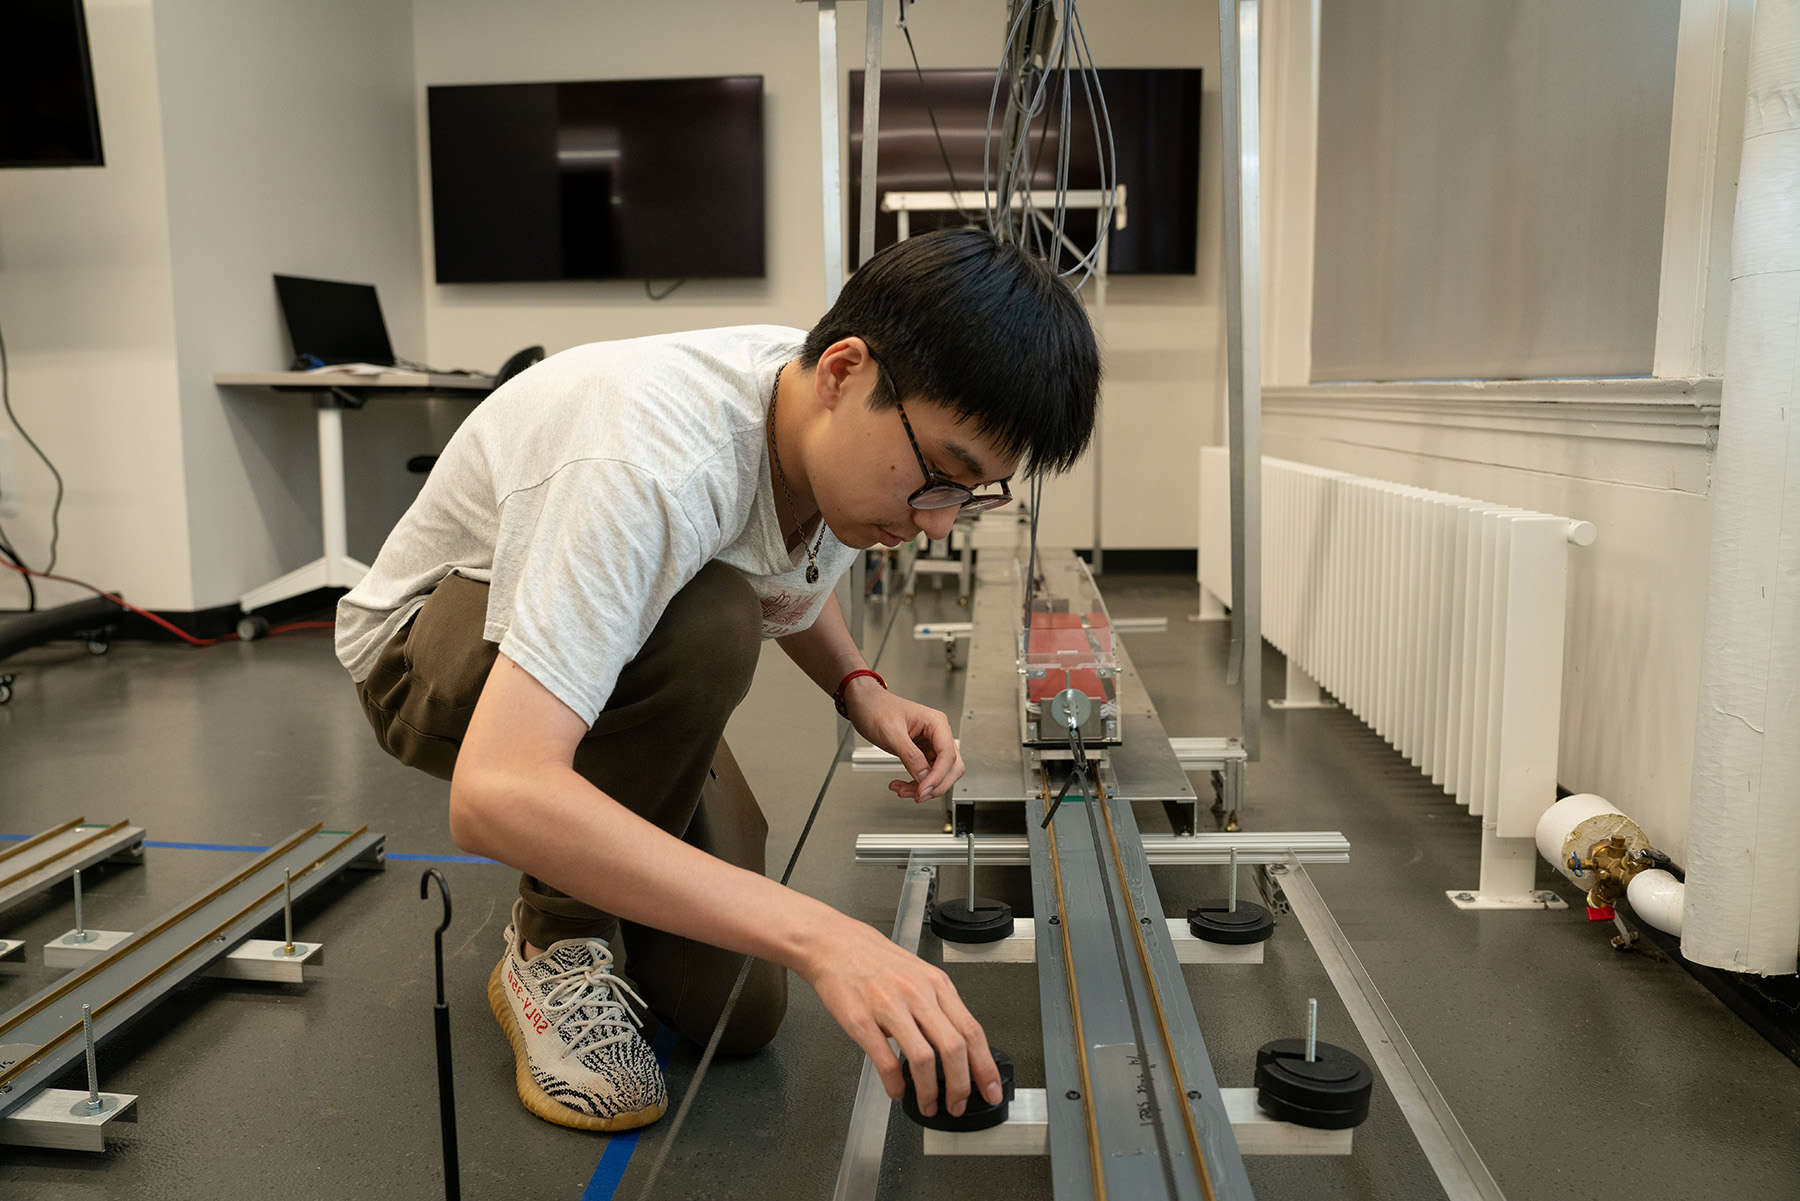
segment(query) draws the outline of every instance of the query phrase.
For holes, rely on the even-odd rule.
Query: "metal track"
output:
[[[358,860],[380,861],[385,836],[362,829],[353,832],[323,831],[317,824],[288,838],[238,872],[176,910],[88,966],[65,977],[0,1018],[0,1061],[13,1061],[0,1074],[0,1118],[21,1106],[62,1070],[83,1055],[81,1008],[90,1005],[97,1041],[113,1033],[191,977],[200,974],[282,911],[283,871],[292,872],[294,898],[299,899]]]
[[[1129,807],[1071,794],[1048,829],[1041,824],[1057,782],[1050,767],[1027,805],[1035,909],[1057,927],[1057,937],[1040,941],[1038,954],[1054,1197],[1059,1201],[1168,1198],[1172,1201],[1245,1201],[1253,1195],[1165,923],[1151,918],[1163,912]]]
[[[0,912],[68,879],[74,871],[86,869],[104,860],[118,858],[134,862],[140,861],[145,830],[126,821],[105,825],[86,823],[85,817],[78,817],[0,851]]]

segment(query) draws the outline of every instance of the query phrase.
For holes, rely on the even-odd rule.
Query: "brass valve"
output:
[[[1631,879],[1647,865],[1641,854],[1631,851],[1624,836],[1614,835],[1603,841],[1591,845],[1586,856],[1570,855],[1570,866],[1578,876],[1591,874],[1592,878],[1588,896],[1589,904],[1598,907],[1609,906],[1624,898]]]

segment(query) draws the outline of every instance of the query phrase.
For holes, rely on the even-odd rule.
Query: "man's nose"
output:
[[[913,509],[913,522],[933,540],[942,540],[948,537],[960,510],[958,505],[940,509]]]

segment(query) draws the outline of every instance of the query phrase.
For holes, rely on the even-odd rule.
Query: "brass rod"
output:
[[[1078,990],[1074,968],[1055,827],[1052,823],[1047,827],[1049,856],[1057,903],[1056,923],[1060,932],[1070,1004],[1088,1143],[1090,1165],[1096,1201],[1106,1201],[1104,1165],[1099,1139]],[[1049,772],[1044,769],[1042,797],[1046,803],[1050,797]]]
[[[70,845],[58,854],[57,859],[65,858],[74,852],[129,825],[129,820],[122,820]],[[5,887],[54,866],[55,860],[32,867],[0,880],[0,887]]]
[[[1104,818],[1120,885],[1162,1041],[1197,1176],[1206,1201],[1217,1201],[1199,1139],[1197,1127],[1177,1060],[1175,1048],[1155,982],[1146,944],[1131,893],[1115,829],[1105,797],[1105,789],[1095,768],[1096,801]]]
[[[84,823],[86,817],[78,817],[70,821],[24,840],[0,852],[1,861],[23,852]]]

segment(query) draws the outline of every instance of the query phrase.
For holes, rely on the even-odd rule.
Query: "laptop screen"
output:
[[[296,360],[300,366],[363,362],[392,367],[394,356],[374,286],[276,274],[274,279]]]

